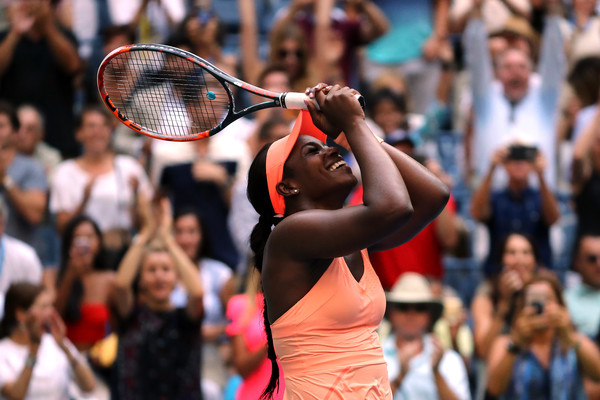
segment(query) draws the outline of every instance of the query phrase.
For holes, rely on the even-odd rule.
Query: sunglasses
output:
[[[585,260],[586,262],[595,264],[598,263],[599,259],[600,259],[600,255],[596,254],[588,254],[585,256]]]
[[[393,304],[392,307],[394,309],[401,312],[405,312],[414,311],[422,313],[424,312],[428,312],[430,308],[428,303],[400,303],[396,304]]]
[[[278,52],[279,59],[280,58],[285,58],[289,55],[293,55],[298,58],[302,58],[304,56],[304,52],[301,50],[294,50],[280,49]]]

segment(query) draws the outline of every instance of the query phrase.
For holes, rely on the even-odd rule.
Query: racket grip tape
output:
[[[292,109],[302,110],[306,110],[307,107],[304,101],[308,100],[312,101],[315,105],[317,109],[320,109],[318,104],[314,98],[312,99],[303,93],[295,92],[289,92],[285,93],[282,93],[280,97],[280,101],[283,108]],[[363,96],[359,94],[354,94],[363,109],[365,106],[365,101]]]

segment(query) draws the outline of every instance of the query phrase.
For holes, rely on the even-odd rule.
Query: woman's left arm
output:
[[[51,333],[57,344],[65,354],[71,366],[75,376],[75,380],[80,389],[84,392],[91,392],[95,387],[95,379],[94,374],[88,364],[80,361],[78,353],[74,346],[67,341],[66,337],[66,329],[65,325],[57,311],[54,309],[49,322]]]
[[[576,352],[578,362],[583,373],[583,377],[588,378],[595,382],[600,382],[600,351],[596,345],[589,338],[582,334],[574,332],[572,332],[570,336],[572,345]]]
[[[409,221],[400,230],[368,249],[372,252],[380,251],[396,247],[406,242],[412,238],[438,216],[445,206],[449,198],[449,189],[432,173],[425,167],[401,151],[383,142],[382,145],[397,167],[404,181],[414,209],[414,212]]]

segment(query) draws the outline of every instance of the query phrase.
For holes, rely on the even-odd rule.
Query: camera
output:
[[[536,146],[525,145],[519,144],[516,144],[509,146],[509,151],[507,157],[508,160],[516,160],[533,161],[537,155],[538,151]]]
[[[540,301],[533,301],[531,304],[531,305],[535,310],[535,314],[538,315],[543,314],[544,310],[544,303]]]

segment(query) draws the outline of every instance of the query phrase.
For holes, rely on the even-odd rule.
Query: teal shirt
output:
[[[565,298],[571,319],[578,331],[594,339],[598,333],[600,326],[600,289],[595,289],[583,283],[578,286],[565,291]]]
[[[434,16],[434,1],[430,0],[376,0],[375,2],[382,10],[390,21],[391,28],[385,35],[368,46],[367,51],[367,57],[372,61],[379,64],[399,64],[422,56],[422,46],[433,32]]]

